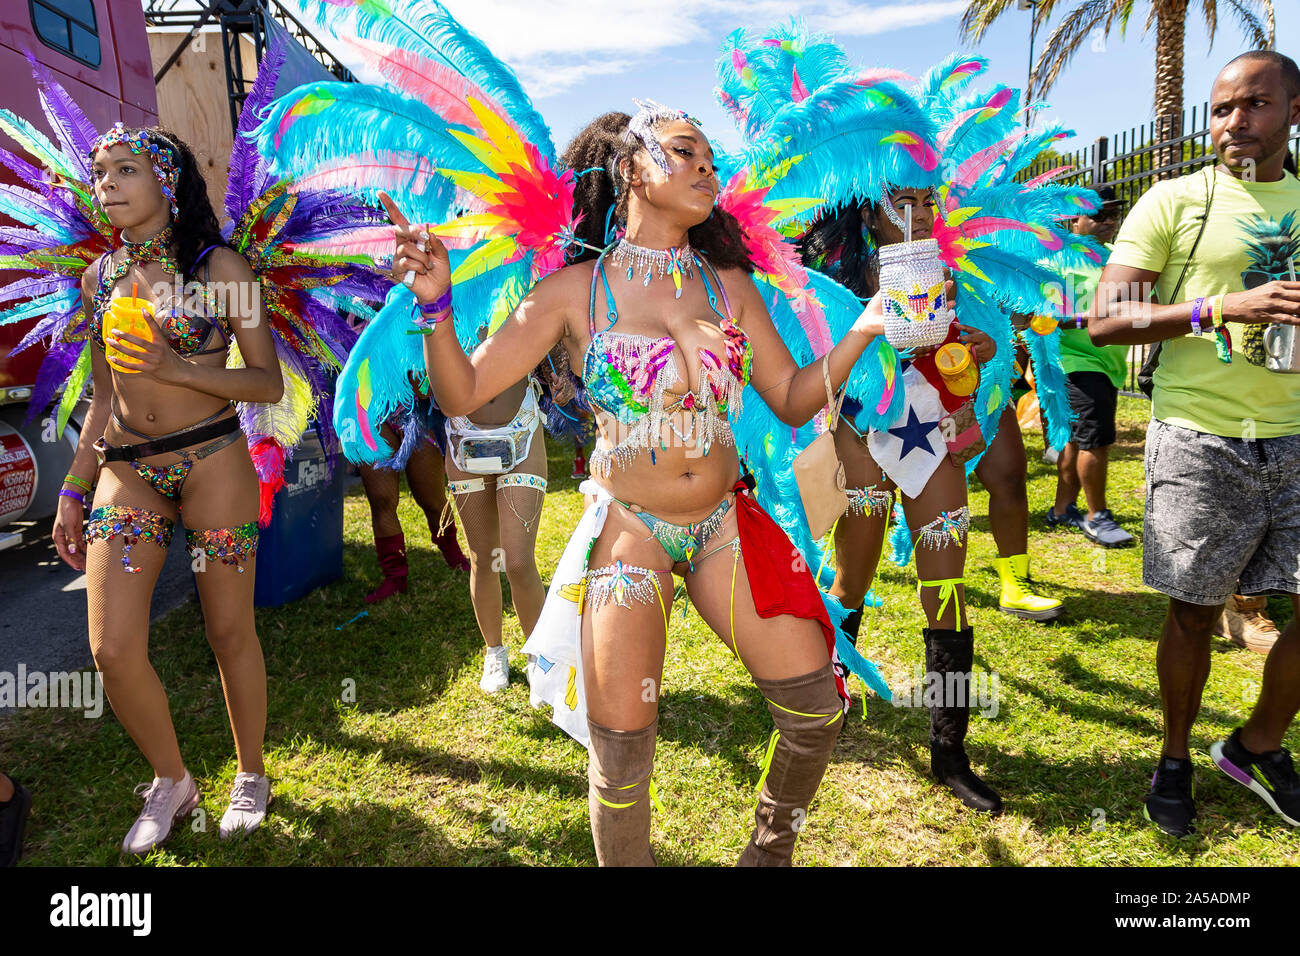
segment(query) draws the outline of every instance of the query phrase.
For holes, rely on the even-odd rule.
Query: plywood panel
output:
[[[225,220],[223,209],[228,169],[228,160],[233,140],[220,33],[202,33],[190,43],[159,83],[157,88],[159,123],[179,135],[192,149],[207,183],[209,196],[219,219]],[[149,43],[155,73],[182,41],[184,34],[149,31]],[[256,70],[252,43],[240,37],[242,59],[251,81]]]

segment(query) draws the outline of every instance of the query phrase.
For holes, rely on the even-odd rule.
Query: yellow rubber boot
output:
[[[1005,558],[995,558],[995,564],[1001,583],[999,610],[1012,615],[1037,621],[1053,620],[1063,612],[1063,605],[1059,600],[1038,596],[1031,591],[1029,583],[1029,558],[1026,553]]]

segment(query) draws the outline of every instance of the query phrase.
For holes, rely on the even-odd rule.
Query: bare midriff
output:
[[[182,386],[166,384],[147,374],[119,372],[110,366],[117,414],[125,425],[141,433],[152,435],[161,435],[180,430],[214,415],[230,404],[227,400]],[[151,285],[172,282],[175,278],[151,262],[137,267]],[[115,445],[139,441],[139,437],[122,433],[110,419],[105,430],[106,439]],[[189,356],[185,361],[224,369],[226,363],[225,353]],[[132,296],[133,280],[129,274],[115,282],[110,294],[114,296]],[[111,332],[111,319],[105,315],[105,336]],[[138,288],[142,297],[148,297],[146,288]],[[212,334],[211,339],[218,344],[221,336]]]
[[[665,427],[660,437],[663,447],[656,446],[653,461],[650,452],[644,450],[624,466],[613,465],[608,476],[593,476],[594,480],[618,500],[630,505],[637,505],[663,520],[676,524],[686,524],[706,518],[729,493],[739,475],[739,463],[735,447],[715,442],[706,456],[698,447],[681,441],[670,427]],[[625,430],[611,414],[597,411],[599,434],[597,448],[612,448],[621,430]],[[672,424],[685,435],[691,426],[691,413],[677,412],[672,417]]]
[[[475,425],[484,428],[494,428],[509,424],[520,410],[528,384],[528,379],[522,379],[471,413],[466,417]]]

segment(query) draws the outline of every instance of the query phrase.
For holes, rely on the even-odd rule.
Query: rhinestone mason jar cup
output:
[[[901,350],[933,347],[943,342],[949,329],[943,267],[938,255],[938,242],[934,238],[881,246],[879,253],[879,282],[883,294],[884,326],[887,342]]]

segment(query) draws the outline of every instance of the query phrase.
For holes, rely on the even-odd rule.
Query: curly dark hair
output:
[[[575,186],[575,208],[583,217],[577,231],[578,238],[599,249],[606,245],[606,218],[612,206],[614,222],[626,222],[630,191],[622,188],[616,198],[613,182],[623,161],[630,161],[642,146],[635,138],[625,142],[630,116],[621,112],[608,112],[594,119],[569,143],[562,156],[562,163],[577,174]],[[706,253],[714,268],[739,268],[753,273],[754,265],[746,249],[740,225],[732,215],[716,207],[708,219],[687,231],[692,247]],[[571,261],[578,262],[594,258],[598,253],[585,249]]]
[[[212,246],[231,248],[222,237],[219,224],[208,195],[206,184],[192,150],[180,137],[170,130],[159,127],[147,127],[144,132],[160,134],[177,147],[179,176],[176,191],[176,201],[178,212],[173,221],[172,251],[181,272],[185,277],[193,277],[199,262],[200,253]]]
[[[828,211],[813,223],[798,242],[798,249],[805,267],[816,268],[828,257],[835,257],[838,252],[839,270],[833,278],[860,298],[869,299],[878,290],[878,261],[874,251],[881,245],[881,238],[874,224],[878,221],[874,205],[868,205],[868,229],[874,242],[870,244],[863,238],[861,205],[849,204]]]

